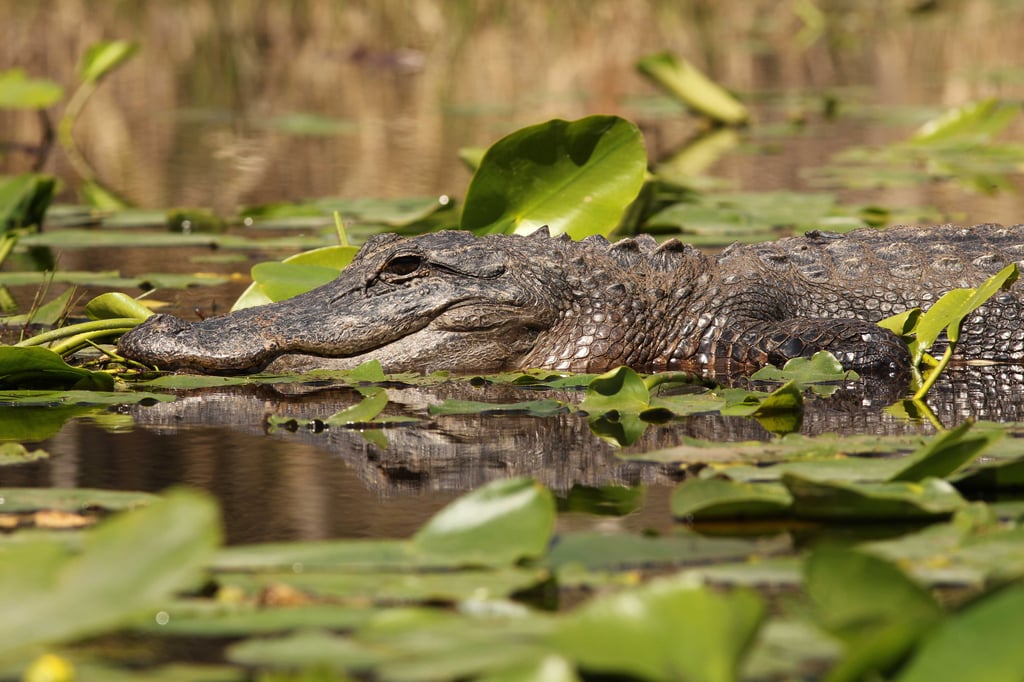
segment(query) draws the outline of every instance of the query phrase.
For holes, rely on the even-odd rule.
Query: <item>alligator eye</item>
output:
[[[382,270],[383,275],[394,277],[401,277],[413,274],[419,269],[422,263],[422,258],[418,255],[410,254],[395,257],[388,261]]]

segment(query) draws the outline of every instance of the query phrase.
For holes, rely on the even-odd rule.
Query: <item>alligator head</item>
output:
[[[536,238],[492,236],[477,238],[466,232],[445,231],[408,239],[387,233],[370,238],[336,280],[319,288],[287,300],[193,323],[168,315],[155,315],[120,339],[119,350],[126,357],[163,368],[225,374],[322,368],[350,368],[373,357],[389,371],[432,371],[438,369],[485,371],[517,367],[533,351],[538,337],[555,324],[570,303],[572,287],[552,276],[561,269],[550,261],[555,250],[544,229]]]

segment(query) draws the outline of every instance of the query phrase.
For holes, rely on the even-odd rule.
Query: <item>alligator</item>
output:
[[[948,289],[976,286],[1007,264],[1024,260],[1024,226],[956,226],[865,228],[842,234],[814,231],[772,242],[731,246],[712,256],[672,238],[660,243],[646,234],[610,243],[600,236],[574,241],[563,235],[552,238],[544,228],[529,236],[499,235],[476,236],[464,231],[442,231],[411,238],[386,233],[370,237],[335,281],[291,299],[194,322],[159,313],[122,337],[117,347],[125,357],[163,369],[225,374],[350,368],[376,358],[387,372],[448,370],[469,373],[531,368],[597,373],[623,364],[647,372],[668,370],[736,374],[828,349],[846,367],[880,376],[905,375],[911,362],[906,346],[895,334],[874,324],[881,319],[917,306],[926,309]],[[963,359],[1015,363],[1024,362],[1024,303],[1020,286],[1000,292],[964,322],[956,354]]]

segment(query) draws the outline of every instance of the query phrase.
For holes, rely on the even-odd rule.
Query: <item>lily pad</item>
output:
[[[468,564],[483,565],[505,565],[522,559],[540,557],[546,549],[554,528],[556,509],[553,497],[548,490],[529,479],[510,479],[489,483],[456,500],[432,517],[414,536],[413,544],[417,552],[429,556],[441,556]]]
[[[747,122],[750,117],[748,109],[723,88],[711,80],[685,59],[677,57],[669,53],[661,53],[641,59],[636,65],[640,72],[662,87],[691,109],[715,121],[729,125],[737,125]]]
[[[6,346],[0,348],[0,388],[12,388],[43,387],[112,390],[114,386],[114,380],[111,375],[70,366],[57,353],[41,347],[20,347]]]
[[[794,499],[784,485],[777,483],[743,483],[720,479],[707,479],[693,478],[679,485],[673,493],[671,506],[673,517],[700,521],[718,519],[735,519],[747,517],[774,517],[787,516]]]
[[[764,605],[755,594],[740,589],[727,593],[717,593],[686,578],[668,578],[653,581],[645,586],[592,600],[571,614],[553,636],[556,648],[587,672],[610,674],[625,674],[649,680],[704,680],[711,682],[734,680],[743,658],[749,649],[765,615]]]
[[[481,233],[529,233],[545,225],[555,234],[566,233],[577,239],[594,234],[607,234],[616,227],[627,206],[639,193],[646,170],[646,157],[641,134],[634,124],[614,116],[593,116],[575,121],[555,120],[521,129],[498,141],[484,155],[467,191],[461,222],[461,228]]]
[[[7,616],[0,625],[0,653],[7,655],[26,647],[87,636],[120,625],[167,598],[176,590],[195,586],[202,567],[210,557],[220,537],[217,509],[207,498],[191,492],[177,491],[146,507],[108,520],[89,532],[80,553],[70,553],[62,543],[42,539],[7,547],[0,555],[0,604]]]

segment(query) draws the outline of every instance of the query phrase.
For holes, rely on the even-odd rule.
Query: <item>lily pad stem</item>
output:
[[[113,318],[111,319],[97,320],[63,327],[39,334],[19,342],[16,346],[22,347],[42,345],[54,341],[72,338],[79,335],[94,332],[103,332],[89,337],[94,338],[98,336],[126,332],[144,321],[139,318]]]
[[[954,352],[955,344],[951,342],[946,348],[944,353],[934,368],[929,373],[913,396],[914,401],[922,401],[950,361]]]

